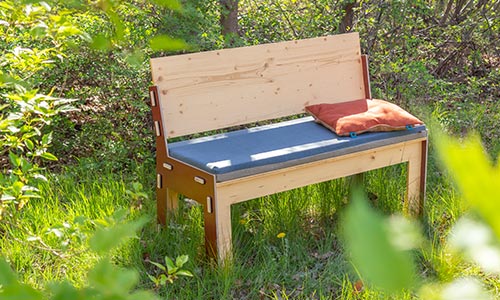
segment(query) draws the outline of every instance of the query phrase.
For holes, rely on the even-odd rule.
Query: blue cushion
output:
[[[218,182],[268,171],[353,152],[365,150],[389,144],[418,138],[426,135],[425,126],[418,126],[409,130],[386,132],[366,133],[353,137],[340,137],[321,125],[316,123],[312,117],[306,117],[289,121],[246,129],[173,143],[169,144],[169,155],[177,159],[216,175],[216,179]]]

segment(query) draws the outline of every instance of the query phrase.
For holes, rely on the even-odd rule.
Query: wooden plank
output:
[[[333,103],[365,98],[365,86],[360,52],[359,37],[357,33],[344,34],[310,39],[198,53],[157,58],[151,59],[153,81],[158,88],[163,124],[169,138],[194,133],[291,115],[303,112],[303,106],[320,103]]]
[[[167,216],[171,216],[172,215],[174,211],[178,209],[178,202],[179,194],[178,192],[168,188],[164,188],[166,189],[167,206]]]
[[[224,202],[217,199],[215,203],[215,217],[217,237],[217,254],[219,259],[219,263],[223,264],[229,262],[232,258],[232,237],[231,214],[231,206]]]
[[[369,150],[301,165],[266,173],[237,179],[230,181],[218,183],[217,188],[218,201],[223,201],[227,204],[231,204],[304,186],[351,175],[379,168],[409,161],[421,156],[421,143],[425,138],[417,140],[390,145],[373,150]],[[412,188],[417,186],[415,181]],[[412,177],[417,174],[412,174]]]
[[[410,215],[417,216],[423,214],[426,185],[427,141],[423,141],[418,147],[420,147],[420,151],[416,150],[416,155],[410,157],[408,164],[406,197],[405,202],[406,206],[406,210]]]

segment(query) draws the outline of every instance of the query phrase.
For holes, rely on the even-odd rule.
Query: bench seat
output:
[[[365,133],[354,137],[340,137],[323,126],[316,123],[312,117],[305,117],[299,119],[245,129],[168,144],[170,156],[215,175],[216,181],[221,182],[283,168],[323,159],[371,149],[392,144],[426,137],[427,133],[425,126],[418,126],[409,130],[386,132]]]

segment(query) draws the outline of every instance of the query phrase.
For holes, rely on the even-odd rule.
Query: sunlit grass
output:
[[[170,299],[379,299],[387,297],[377,291],[364,286],[359,291],[354,287],[359,277],[346,258],[339,236],[339,220],[348,201],[350,177],[306,187],[233,205],[232,210],[234,262],[221,268],[208,261],[205,254],[201,208],[189,201],[181,201],[179,210],[166,228],[159,228],[155,221],[154,181],[153,166],[144,165],[127,174],[115,174],[111,171],[87,172],[84,167],[74,167],[52,177],[42,190],[43,199],[34,200],[22,211],[20,227],[2,226],[3,233],[0,242],[2,254],[8,258],[16,269],[22,281],[38,286],[47,281],[67,279],[80,286],[85,284],[85,272],[96,262],[97,256],[88,250],[87,241],[74,239],[66,251],[62,249],[61,240],[47,231],[66,222],[75,227],[75,218],[82,216],[94,220],[102,219],[120,209],[129,210],[131,218],[146,214],[152,218],[136,239],[132,239],[113,253],[113,259],[116,264],[138,270],[141,275],[141,287],[151,289],[155,287],[146,275],[158,272],[149,261],[162,262],[165,255],[172,257],[188,253],[190,259],[185,267],[194,273],[194,278],[182,278],[156,291],[163,297]],[[419,272],[425,280],[451,280],[459,274],[480,274],[479,270],[450,256],[443,243],[451,226],[466,209],[445,174],[430,171],[425,216],[421,223],[431,244],[417,257]],[[364,181],[370,202],[379,211],[387,214],[402,211],[407,167],[398,165],[366,173]],[[134,182],[141,182],[149,198],[134,202],[126,192]],[[27,241],[30,236],[39,236],[46,245],[33,241]],[[487,278],[492,287],[500,286],[496,279]],[[77,230],[91,230],[93,226],[86,224]],[[413,299],[411,294],[404,294],[402,299]]]

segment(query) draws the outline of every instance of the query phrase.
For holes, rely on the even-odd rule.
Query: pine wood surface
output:
[[[359,37],[357,33],[346,34],[254,46],[155,58],[151,60],[153,81],[158,88],[164,129],[168,138],[302,113],[306,105],[349,101],[365,97],[365,88],[360,50]]]

